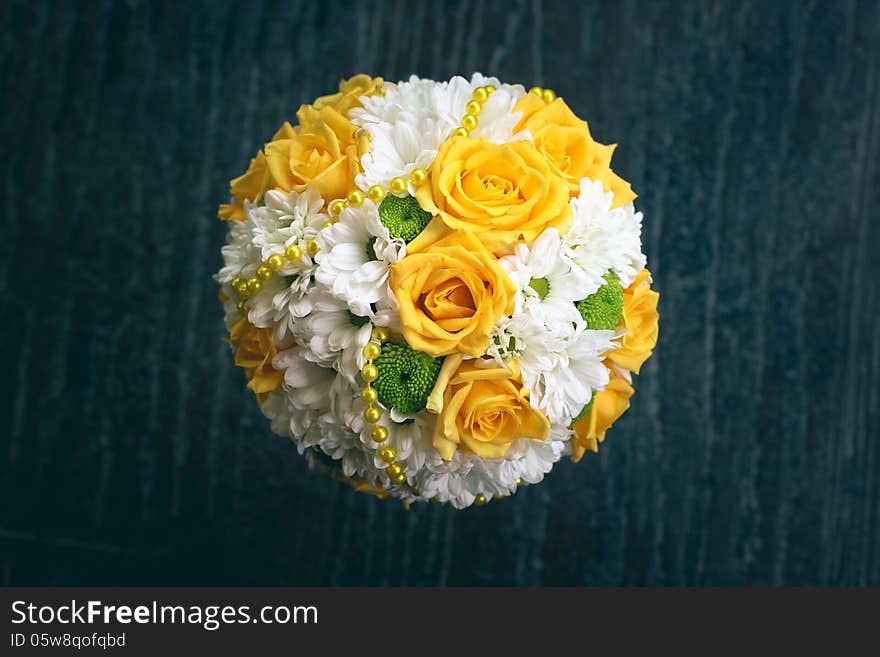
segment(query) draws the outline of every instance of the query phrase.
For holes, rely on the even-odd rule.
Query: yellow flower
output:
[[[620,367],[638,374],[643,363],[650,357],[658,339],[659,319],[657,308],[659,294],[650,289],[650,272],[644,268],[629,287],[624,292],[623,316],[621,324],[626,330],[619,348],[607,354],[607,358]]]
[[[434,242],[419,238],[410,243],[407,256],[390,267],[390,286],[398,302],[403,335],[410,347],[434,357],[444,356],[459,351],[474,357],[482,356],[488,346],[492,328],[501,316],[511,314],[514,309],[515,287],[490,251],[470,232],[454,231]],[[438,225],[436,221],[422,232],[431,234]]]
[[[348,120],[347,114],[350,109],[359,105],[359,97],[377,92],[382,82],[381,78],[372,79],[364,74],[340,83],[340,91],[336,94],[319,98],[313,105],[302,105],[297,113],[299,124],[294,134],[266,145],[266,162],[273,186],[286,192],[293,190],[301,193],[308,189],[315,189],[327,201],[345,197],[354,186],[354,179],[359,170],[359,159],[368,147],[365,134],[361,139],[356,138],[357,127]]]
[[[509,368],[498,367],[494,362],[478,359],[464,361],[460,353],[446,358],[428,403],[428,410],[438,414],[432,444],[444,460],[450,460],[457,449],[485,458],[502,458],[512,443],[521,438],[545,441],[549,433],[549,421],[545,415],[530,405],[528,390],[522,386],[518,362],[513,360]]]
[[[529,141],[521,141],[498,145],[482,139],[455,136],[442,144],[430,169],[429,182],[417,188],[416,196],[422,208],[441,217],[449,228],[472,230],[497,256],[509,253],[514,242],[521,239],[531,243],[546,227],[556,227],[563,233],[571,222],[568,189],[564,181],[552,172],[546,160]]]
[[[532,134],[536,149],[544,155],[555,173],[566,181],[571,197],[579,193],[580,180],[585,177],[601,181],[605,190],[614,193],[613,207],[623,206],[637,197],[629,184],[610,169],[611,157],[617,145],[604,145],[593,141],[587,123],[576,116],[560,97],[548,104],[534,94],[528,94],[517,103],[514,110],[524,112],[516,130],[527,130]]]
[[[613,424],[630,406],[629,400],[634,393],[632,386],[623,378],[615,375],[611,369],[609,382],[604,390],[596,393],[589,413],[573,425],[574,435],[572,439],[572,461],[578,462],[587,450],[594,452],[598,451],[598,442],[603,442],[606,432]]]
[[[325,106],[331,107],[341,114],[347,115],[348,111],[356,107],[360,107],[359,98],[363,96],[371,96],[377,93],[381,93],[383,78],[379,77],[373,78],[366,74],[358,74],[346,80],[340,80],[339,91],[335,94],[325,96],[317,98],[312,106],[319,110]]]
[[[243,221],[247,218],[243,205],[245,200],[255,202],[272,186],[264,152],[260,150],[255,157],[251,159],[248,169],[244,174],[230,181],[230,193],[234,200],[229,204],[221,204],[218,213],[219,218],[226,220]],[[295,131],[289,123],[285,122],[273,137],[272,141],[288,139],[295,135]]]
[[[271,328],[259,328],[250,323],[245,315],[234,325],[230,331],[229,341],[233,346],[235,353],[234,361],[236,365],[243,368],[249,381],[247,387],[255,393],[261,404],[267,393],[277,388],[281,383],[283,377],[282,373],[273,368],[272,361],[276,352]]]

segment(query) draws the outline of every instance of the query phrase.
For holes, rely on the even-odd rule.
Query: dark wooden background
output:
[[[0,249],[3,391],[0,397],[0,582],[7,584],[329,584],[880,585],[880,504],[878,266],[880,5],[876,2],[554,2],[535,0],[339,2],[6,2],[0,3],[2,110]],[[222,317],[211,275],[219,266],[224,227],[213,215],[231,177],[301,102],[332,90],[340,77],[363,71],[398,79],[413,72],[438,79],[475,70],[554,89],[588,120],[598,140],[620,143],[614,167],[635,185],[645,217],[644,243],[661,297],[661,344],[638,382],[633,408],[611,433],[598,456],[559,465],[545,482],[489,506],[460,512],[427,504],[412,509],[362,496],[308,468],[290,443],[271,435],[222,342]]]

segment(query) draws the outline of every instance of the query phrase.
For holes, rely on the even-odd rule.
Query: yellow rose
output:
[[[417,188],[416,196],[422,208],[441,217],[450,228],[472,230],[497,256],[509,253],[514,242],[521,239],[531,243],[546,227],[556,227],[563,233],[568,229],[571,219],[568,189],[564,181],[552,172],[546,160],[529,141],[521,141],[498,145],[482,139],[455,136],[442,144],[430,169],[429,182]]]
[[[304,113],[302,107],[298,113],[300,124],[292,138],[272,142],[266,145],[265,154],[273,186],[286,192],[293,190],[300,193],[315,188],[326,201],[345,197],[354,184],[354,178],[358,171],[359,152],[355,140],[356,127],[331,107],[326,106],[319,110],[309,109]],[[304,122],[306,113],[309,120]]]
[[[359,98],[363,96],[370,96],[377,93],[384,94],[381,88],[384,81],[381,77],[372,78],[366,74],[358,74],[346,80],[340,80],[339,91],[335,94],[320,97],[314,101],[312,106],[319,110],[325,106],[331,107],[340,113],[346,115],[350,109],[361,106]]]
[[[560,97],[548,104],[534,94],[528,94],[517,103],[514,110],[524,112],[516,130],[527,130],[532,134],[536,149],[545,156],[552,170],[567,183],[570,195],[574,198],[579,192],[580,179],[585,178],[601,181],[605,190],[613,192],[614,196],[612,207],[619,207],[635,199],[637,195],[632,190],[630,184],[613,172],[610,167],[611,157],[617,145],[603,145],[593,140],[587,123],[576,116]]]
[[[650,357],[658,339],[659,319],[657,308],[659,294],[650,289],[650,272],[644,268],[624,293],[623,315],[621,324],[626,330],[619,348],[607,354],[607,358],[620,367],[638,374],[643,363]]]
[[[492,328],[501,316],[511,314],[514,309],[515,287],[494,256],[475,236],[465,231],[454,231],[432,243],[417,239],[410,243],[407,256],[390,267],[390,286],[398,302],[403,335],[410,347],[434,357],[444,356],[459,351],[474,357],[482,356],[488,346]],[[431,233],[437,225],[435,220],[424,232]]]
[[[245,200],[255,202],[272,186],[264,152],[260,150],[255,157],[251,159],[250,164],[246,172],[240,176],[230,181],[230,194],[233,198],[233,202],[228,204],[221,204],[218,213],[219,218],[226,220],[243,221],[247,218],[243,205]],[[272,141],[292,138],[296,133],[290,124],[286,121],[273,137]]]
[[[512,443],[522,437],[542,441],[549,435],[549,421],[545,415],[530,405],[528,390],[522,386],[518,362],[513,360],[509,368],[498,367],[495,362],[478,359],[464,361],[460,353],[446,358],[428,402],[428,410],[438,414],[432,444],[444,460],[450,460],[457,449],[485,458],[502,458]]]
[[[301,193],[308,189],[315,189],[327,201],[345,197],[354,186],[354,179],[359,170],[359,159],[368,148],[367,135],[357,138],[357,127],[347,119],[348,110],[360,105],[359,97],[376,93],[382,82],[381,78],[372,79],[365,75],[360,75],[340,83],[339,93],[317,99],[313,105],[302,105],[297,113],[299,124],[294,134],[266,145],[265,156],[273,186],[284,191],[296,191]]]
[[[229,341],[233,346],[235,353],[234,361],[236,365],[243,368],[249,381],[247,387],[255,393],[261,404],[267,393],[279,387],[283,378],[282,373],[273,368],[272,361],[276,352],[271,328],[259,328],[250,323],[245,315],[234,325],[230,331]]]
[[[604,390],[596,393],[589,413],[573,425],[574,435],[572,439],[572,461],[578,462],[587,450],[594,452],[598,451],[598,442],[603,442],[606,432],[613,424],[630,406],[629,400],[634,393],[632,386],[624,379],[615,375],[612,369],[609,382]]]

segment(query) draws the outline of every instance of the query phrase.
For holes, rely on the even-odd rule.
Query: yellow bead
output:
[[[489,96],[488,90],[484,87],[479,87],[473,91],[473,99],[480,103],[484,103],[488,100]]]
[[[247,289],[250,294],[256,294],[261,290],[262,286],[262,281],[258,278],[254,277],[247,281]]]
[[[399,473],[389,475],[392,483],[397,485],[401,485],[405,484],[407,480],[404,471]]]
[[[387,328],[383,327],[374,327],[370,336],[374,339],[380,342],[386,342],[389,338],[389,332]]]
[[[373,424],[377,423],[381,418],[381,413],[380,409],[373,406],[368,406],[364,411],[364,417],[367,422]]]
[[[318,245],[316,241],[313,239],[307,242],[306,249],[309,255],[314,256],[320,250]]]
[[[516,480],[516,485],[518,486],[522,486],[523,484],[523,480],[521,477]]]
[[[535,86],[530,89],[529,92],[534,94],[540,97],[543,97],[543,91],[544,91],[541,87]]]
[[[242,279],[240,277],[236,276],[231,280],[230,285],[231,286],[233,290],[238,290],[237,289],[240,285],[242,283]]]
[[[363,354],[365,358],[369,360],[373,360],[377,358],[381,353],[381,349],[380,345],[374,342],[369,342],[363,349]]]
[[[375,388],[368,386],[363,388],[361,392],[361,399],[366,403],[370,404],[376,402],[378,398],[378,394]]]
[[[296,244],[292,244],[285,249],[285,255],[288,260],[293,261],[297,261],[302,258],[303,252],[301,247]]]
[[[364,193],[356,189],[351,191],[348,195],[347,200],[349,205],[353,207],[359,207],[364,201]]]
[[[329,221],[326,222],[321,225],[321,229],[325,229],[331,227],[333,224],[333,222]]]
[[[270,268],[266,265],[262,265],[257,268],[256,273],[257,277],[263,281],[269,280],[272,276],[272,272]]]
[[[330,203],[329,208],[330,215],[335,217],[339,216],[346,205],[345,201],[341,199],[337,199]]]
[[[379,450],[378,454],[380,458],[385,462],[390,464],[394,462],[397,457],[396,451],[390,446],[384,446]]]
[[[410,180],[414,186],[419,186],[425,183],[427,179],[427,173],[425,169],[420,168],[416,168],[411,172],[410,176]]]
[[[404,194],[407,190],[407,182],[404,178],[400,177],[396,177],[391,179],[389,187],[390,190],[393,194],[400,195]]]
[[[486,89],[489,94],[493,93],[496,91],[496,87],[495,86],[490,84],[485,86]]]
[[[237,304],[236,306],[239,311],[243,311],[246,307],[245,300],[240,300]]]
[[[266,264],[271,271],[276,272],[280,271],[284,266],[284,259],[281,255],[277,254],[273,254],[267,259]]]
[[[385,190],[382,186],[378,185],[373,185],[368,189],[367,193],[367,197],[372,201],[377,204],[381,203],[384,198],[386,194]]]
[[[466,114],[461,121],[461,127],[469,132],[474,130],[478,124],[478,120],[476,116],[472,114]]]
[[[378,377],[379,372],[377,366],[371,363],[367,363],[361,370],[361,376],[363,380],[369,383],[375,381]]]
[[[473,115],[479,115],[482,110],[482,105],[479,101],[474,100],[467,102],[466,108],[466,112]]]
[[[386,441],[388,437],[388,430],[385,426],[377,425],[373,427],[371,432],[371,436],[374,441],[378,443],[381,443]]]
[[[487,503],[487,499],[485,495],[481,493],[475,497],[474,504],[478,506],[482,506],[486,504]]]
[[[468,136],[468,131],[462,127],[459,127],[452,131],[452,132],[451,136],[466,137]]]
[[[542,97],[546,104],[552,103],[556,98],[555,92],[550,89],[544,89],[543,92]]]
[[[388,467],[387,470],[388,473],[393,476],[397,476],[404,473],[403,468],[400,463],[395,462],[391,462]],[[382,449],[391,449],[389,446]]]

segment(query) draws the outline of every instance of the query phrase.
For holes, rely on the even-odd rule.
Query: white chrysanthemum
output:
[[[311,293],[313,308],[310,314],[296,324],[296,336],[304,346],[303,356],[308,360],[324,367],[332,368],[349,378],[351,382],[356,384],[358,372],[367,363],[362,352],[365,345],[369,342],[372,326],[368,319],[356,316],[351,313],[346,302],[330,294],[323,285],[319,285]]]
[[[602,355],[616,347],[613,331],[592,330],[581,327],[563,341],[562,348],[551,353],[552,363],[548,368],[545,361],[537,362],[521,361],[522,381],[530,391],[530,403],[547,415],[551,422],[568,425],[572,418],[576,417],[591,398],[593,391],[603,390],[608,382],[608,370],[602,362]]]
[[[222,250],[225,265],[216,276],[217,280],[227,286],[227,296],[233,299],[234,295],[228,285],[234,277],[249,279],[255,276],[258,267],[274,254],[283,255],[288,246],[297,245],[303,250],[303,257],[296,261],[284,260],[284,267],[270,279],[264,282],[261,291],[247,299],[246,305],[249,322],[261,328],[273,328],[274,338],[279,347],[289,346],[295,318],[306,316],[312,310],[312,301],[308,292],[315,265],[305,248],[309,240],[315,238],[329,217],[321,211],[323,201],[316,191],[310,190],[301,195],[294,192],[286,194],[270,189],[264,196],[265,206],[245,202],[246,221],[231,222],[229,243]]]
[[[580,183],[579,195],[570,201],[573,213],[572,225],[565,237],[566,244],[572,251],[574,261],[588,273],[595,286],[587,292],[591,294],[605,283],[601,277],[610,269],[617,274],[623,287],[628,287],[646,264],[646,259],[641,250],[641,230],[642,212],[635,212],[632,203],[612,210],[613,194],[605,191],[601,183],[584,178]]]
[[[249,221],[230,221],[227,237],[227,244],[220,249],[224,264],[214,278],[218,282],[226,286],[236,277],[240,277],[242,271],[260,260],[259,250],[253,243],[253,223]],[[256,271],[255,265],[252,270]]]
[[[515,303],[516,312],[531,315],[549,331],[557,335],[569,335],[575,327],[584,323],[574,303],[588,296],[593,283],[587,274],[573,261],[571,253],[555,228],[547,228],[530,247],[524,243],[517,244],[512,255],[500,259],[499,263],[517,287]]]
[[[273,189],[264,194],[264,205],[249,204],[246,209],[248,218],[253,224],[253,245],[260,249],[261,258],[264,262],[273,254],[284,255],[287,246],[295,244],[304,249],[308,241],[315,238],[330,217],[322,211],[324,201],[316,190],[310,189],[301,194],[291,191],[288,195]],[[314,264],[305,249],[302,258],[298,261],[285,261],[285,266],[280,273],[286,275],[309,269]]]
[[[521,113],[513,113],[513,107],[526,94],[522,85],[502,85],[497,79],[475,74],[469,81],[459,76],[442,83],[411,76],[409,81],[384,85],[384,94],[361,98],[363,107],[353,109],[350,114],[353,123],[363,128],[370,136],[370,150],[361,159],[363,172],[356,177],[356,184],[364,191],[377,184],[387,189],[393,177],[402,177],[407,180],[414,169],[430,167],[440,146],[459,125],[476,88],[490,84],[496,87],[481,111],[477,128],[471,132],[471,136],[499,143],[528,138],[528,133],[513,134]],[[410,194],[415,191],[410,183]]]
[[[366,199],[360,207],[345,207],[337,222],[320,233],[316,241],[320,249],[316,257],[319,265],[315,274],[317,280],[333,295],[346,302],[354,314],[375,319],[378,310],[388,311],[394,304],[388,284],[389,266],[405,256],[405,242],[401,239],[392,239],[386,227],[381,223],[376,204]],[[383,315],[382,320],[390,321],[389,317]]]
[[[592,391],[604,389],[608,379],[607,368],[601,363],[601,354],[615,348],[613,331],[589,331],[575,305],[597,288],[591,278],[573,259],[573,255],[555,229],[549,228],[543,232],[531,247],[518,243],[513,255],[502,258],[499,262],[517,286],[516,310],[512,318],[503,318],[494,329],[489,353],[502,363],[514,357],[519,359],[524,383],[531,393],[530,401],[554,423],[566,424],[577,415],[591,397]]]
[[[590,399],[593,391],[604,389],[608,381],[608,372],[602,361],[602,354],[617,347],[612,341],[615,336],[613,331],[588,330],[583,323],[565,334],[549,331],[541,321],[526,313],[519,313],[510,318],[503,318],[494,328],[488,352],[502,365],[515,358],[519,360],[523,382],[530,392],[530,403],[544,413],[552,423],[567,426]]]
[[[543,323],[530,314],[518,313],[511,317],[502,317],[493,329],[489,347],[487,352],[499,365],[506,366],[512,358],[519,360],[521,369],[533,372],[549,371],[555,365],[557,360],[554,354],[564,349],[568,335],[548,331]],[[570,333],[574,332],[573,327]]]

